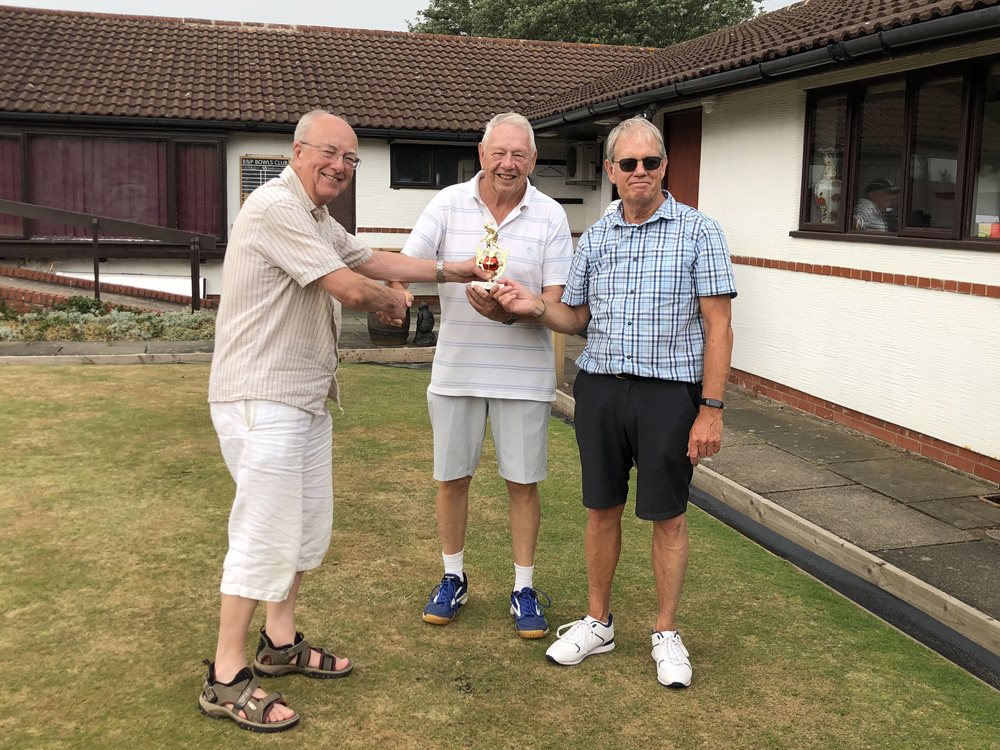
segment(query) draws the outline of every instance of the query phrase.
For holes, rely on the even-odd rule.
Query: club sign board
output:
[[[289,162],[288,157],[280,156],[256,156],[249,155],[240,157],[240,170],[241,206],[252,191],[269,180],[279,176]]]

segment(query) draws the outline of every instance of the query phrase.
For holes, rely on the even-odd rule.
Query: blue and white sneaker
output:
[[[530,587],[525,587],[518,591],[512,592],[511,597],[510,613],[514,618],[516,631],[522,638],[529,639],[541,638],[547,635],[549,630],[546,620],[542,612],[542,607],[547,607],[551,605],[551,601],[548,595],[541,591]],[[546,603],[541,603],[538,597],[539,594],[546,599]]]
[[[425,607],[423,611],[423,621],[438,625],[446,625],[454,619],[460,607],[468,601],[468,585],[467,574],[463,573],[462,579],[453,574],[445,574],[440,583],[432,590],[429,603]]]

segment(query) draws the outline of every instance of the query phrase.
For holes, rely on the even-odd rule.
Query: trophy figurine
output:
[[[495,284],[495,279],[500,277],[505,271],[508,252],[499,247],[498,230],[490,224],[484,224],[486,234],[482,240],[485,244],[485,249],[481,249],[477,243],[476,252],[477,265],[490,274],[490,281],[477,281],[473,283],[487,290],[492,288]]]

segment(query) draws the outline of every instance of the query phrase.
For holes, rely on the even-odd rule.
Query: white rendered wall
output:
[[[390,148],[388,143],[372,139],[363,139],[359,144],[359,154],[364,162],[355,176],[357,195],[357,226],[411,230],[423,210],[438,191],[430,189],[390,188]],[[564,205],[571,231],[578,234],[595,222],[600,216],[606,203],[601,204],[601,187],[565,185],[565,166],[557,166],[552,169],[537,167],[531,178],[532,185],[551,197],[583,199],[585,203]],[[372,247],[401,248],[407,239],[408,233],[387,233],[359,232],[359,237]],[[538,138],[536,144],[541,160],[565,160],[565,141]]]
[[[732,367],[995,458],[1000,456],[1000,389],[995,382],[1000,363],[1000,300],[743,265],[734,266],[739,293],[733,304],[735,342]],[[990,285],[1000,284],[1000,254],[988,252],[790,238],[798,226],[806,89],[955,59],[953,54],[910,58],[841,74],[770,86],[721,97],[712,113],[704,115],[699,209],[721,222],[733,255],[810,263]],[[976,48],[975,55],[1000,50],[997,42]]]

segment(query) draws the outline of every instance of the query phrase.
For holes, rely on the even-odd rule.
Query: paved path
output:
[[[724,450],[698,467],[694,485],[796,543],[903,599],[1000,657],[1000,510],[997,487],[832,423],[731,387],[726,394]],[[0,344],[0,364],[206,361],[210,359],[211,344],[96,344],[41,343],[32,345]],[[366,315],[345,313],[341,355],[346,362],[393,361],[429,366],[434,348],[373,347],[368,337]],[[566,376],[560,387],[558,409],[571,416],[575,407],[571,394],[576,369],[571,361],[586,342],[575,336],[567,340]]]

